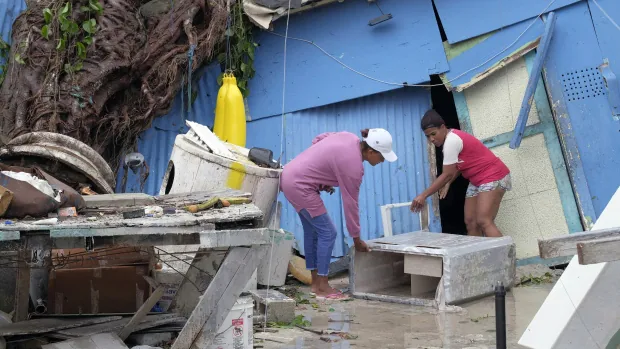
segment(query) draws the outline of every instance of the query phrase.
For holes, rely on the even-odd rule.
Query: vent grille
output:
[[[597,68],[585,68],[565,73],[561,75],[562,79],[563,89],[565,95],[569,101],[575,101],[588,99],[606,95],[606,90],[605,83],[601,74]]]

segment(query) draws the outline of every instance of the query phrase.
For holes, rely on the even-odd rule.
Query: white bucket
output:
[[[206,349],[253,349],[253,314],[254,302],[252,297],[240,297],[232,308],[213,341]]]

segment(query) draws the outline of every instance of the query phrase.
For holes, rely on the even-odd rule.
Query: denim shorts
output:
[[[476,186],[470,183],[467,189],[466,194],[466,198],[476,197],[480,192],[487,192],[492,191],[498,188],[505,189],[503,190],[508,191],[512,190],[511,175],[509,174],[503,178],[499,180],[483,184],[479,186]]]

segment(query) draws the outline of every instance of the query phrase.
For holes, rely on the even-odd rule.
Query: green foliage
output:
[[[40,31],[43,38],[47,40],[56,40],[56,51],[67,51],[70,62],[64,63],[64,71],[69,74],[79,71],[83,68],[83,61],[86,59],[88,46],[93,43],[93,37],[96,33],[98,29],[95,17],[103,14],[103,7],[98,0],[88,0],[88,6],[81,6],[79,10],[74,11],[71,2],[66,2],[61,8],[44,8],[43,14],[45,25],[41,27]],[[85,18],[89,18],[79,23],[75,20],[78,18]],[[18,53],[14,59],[19,63],[18,59]]]
[[[0,39],[0,86],[2,86],[2,84],[5,78],[8,65],[10,47],[1,37]]]
[[[303,315],[299,315],[295,317],[291,323],[277,322],[269,322],[268,321],[267,326],[273,328],[277,328],[290,329],[296,327],[307,327],[311,326],[311,322],[305,319]]]
[[[230,43],[230,51],[228,54],[228,61],[227,63],[226,44],[225,39],[217,59],[221,63],[225,63],[227,70],[233,71],[239,88],[245,98],[249,95],[248,82],[255,76],[254,63],[255,50],[258,45],[254,42],[252,32],[252,25],[248,18],[243,13],[242,1],[237,1],[231,7],[231,26],[226,30],[225,34]],[[218,83],[222,85],[222,74],[218,79]]]

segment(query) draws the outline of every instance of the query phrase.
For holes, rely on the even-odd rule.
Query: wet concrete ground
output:
[[[429,308],[362,300],[320,302],[310,298],[311,304],[298,304],[297,315],[302,314],[311,324],[310,329],[318,331],[327,330],[340,331],[348,333],[345,337],[321,335],[299,329],[279,329],[274,333],[255,333],[255,345],[261,345],[266,349],[280,348],[285,349],[328,348],[332,349],[361,348],[383,349],[392,348],[425,348],[432,349],[439,348],[470,349],[495,348],[495,301],[493,296],[461,305],[462,311],[457,313],[448,313]],[[508,348],[521,348],[517,343],[521,335],[541,305],[553,286],[552,281],[538,285],[516,287],[506,295],[507,329]],[[340,288],[348,287],[344,278],[332,282],[333,286]],[[298,290],[307,294],[308,288],[302,287]]]

